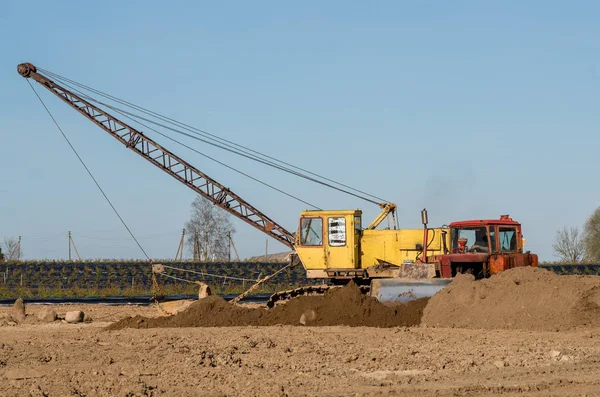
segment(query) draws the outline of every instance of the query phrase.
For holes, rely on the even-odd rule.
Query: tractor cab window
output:
[[[517,233],[515,228],[509,227],[499,227],[500,247],[500,251],[517,251]]]
[[[323,222],[322,218],[317,217],[315,218],[301,218],[301,245],[306,246],[319,246],[323,245],[322,239],[323,229]]]
[[[456,228],[452,229],[452,246],[454,252],[481,252],[485,253],[489,252],[489,243],[487,227],[483,226],[481,227],[472,227]]]

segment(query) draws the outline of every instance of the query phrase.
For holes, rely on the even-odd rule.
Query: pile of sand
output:
[[[195,302],[182,312],[170,317],[150,318],[139,316],[125,318],[109,326],[109,330],[128,328],[200,327],[293,325],[326,326],[338,325],[380,327],[410,326],[451,327],[483,329],[518,329],[548,331],[565,330],[583,326],[600,326],[600,276],[561,276],[540,268],[523,267],[503,272],[488,279],[476,280],[470,275],[459,275],[444,289],[431,298],[424,298],[406,303],[382,304],[374,298],[363,294],[353,282],[344,287],[332,289],[322,296],[306,296],[295,298],[284,304],[269,310],[262,308],[249,308],[233,305],[218,296],[210,296]]]
[[[559,275],[540,268],[522,267],[503,272],[486,279],[475,281],[472,276],[462,275],[455,278],[449,286],[431,297],[423,315],[422,324],[428,326],[493,329],[516,329],[553,331],[570,329],[581,326],[600,326],[600,277],[596,276]]]
[[[109,330],[128,328],[198,327],[237,326],[253,325],[264,326],[281,324],[288,325],[329,326],[337,325],[383,327],[406,326],[414,326],[419,324],[428,299],[424,298],[410,302],[391,305],[384,305],[374,298],[363,294],[357,285],[352,282],[342,288],[331,289],[321,296],[306,296],[295,298],[284,304],[269,310],[261,308],[247,308],[230,304],[218,296],[210,296],[195,302],[182,312],[170,317],[149,318],[138,316],[125,318],[108,326]]]

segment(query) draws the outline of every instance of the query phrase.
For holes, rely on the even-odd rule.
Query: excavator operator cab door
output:
[[[359,254],[358,246],[360,229],[356,227],[357,221],[359,228],[361,223],[360,216],[356,217],[352,214],[342,214],[338,215],[334,214],[326,217],[326,230],[327,240],[325,246],[325,255],[326,267],[329,269],[355,269],[360,267],[358,262]]]
[[[308,211],[303,213],[300,219],[299,234],[296,250],[302,262],[307,270],[350,269],[360,268],[359,257],[359,247],[361,228],[361,211],[344,210],[342,211]]]

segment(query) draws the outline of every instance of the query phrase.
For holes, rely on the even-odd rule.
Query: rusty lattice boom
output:
[[[92,104],[38,72],[35,66],[29,62],[18,65],[18,73],[26,78],[31,78],[40,84],[130,149],[136,153],[213,203],[292,249],[294,249],[294,235],[241,198],[219,183],[155,142],[139,131]]]

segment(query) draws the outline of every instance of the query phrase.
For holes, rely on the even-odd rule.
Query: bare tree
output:
[[[581,261],[585,254],[585,248],[583,240],[578,227],[573,227],[569,228],[565,227],[557,232],[553,245],[553,249],[556,256],[557,256],[563,261],[571,263],[576,263]]]
[[[3,252],[2,253],[2,249],[0,246],[0,263],[2,263],[3,262],[5,258]]]
[[[6,253],[5,254],[5,259],[9,261],[17,261],[21,259],[22,255],[22,251],[20,241],[21,240],[14,237],[5,237],[4,240],[4,245]]]
[[[586,256],[586,260],[600,262],[600,207],[598,207],[588,219],[585,226],[585,232],[584,243]]]
[[[228,258],[228,235],[235,233],[235,229],[230,219],[230,215],[220,208],[204,198],[198,195],[191,205],[191,216],[189,221],[185,225],[187,238],[186,243],[192,252],[193,256],[201,260],[222,260]]]

